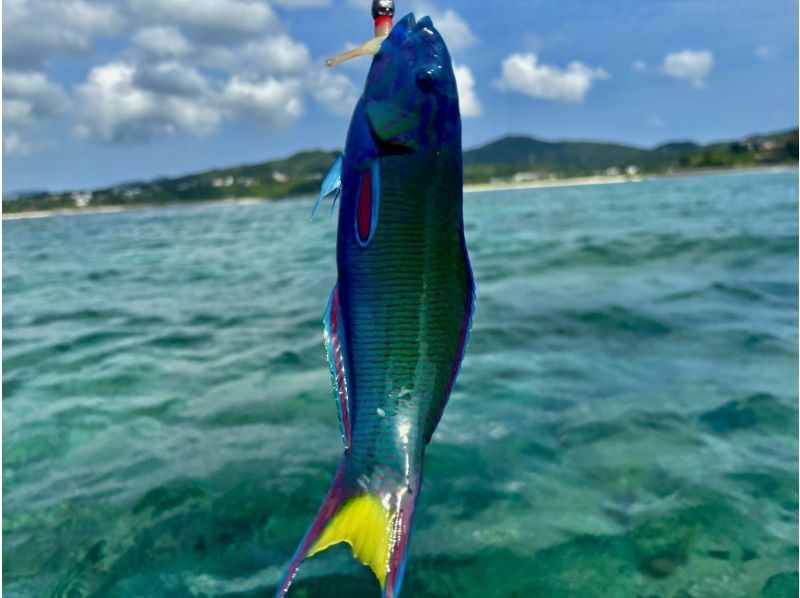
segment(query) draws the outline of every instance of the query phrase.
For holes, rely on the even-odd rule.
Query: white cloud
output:
[[[501,78],[494,84],[501,90],[518,92],[532,97],[562,102],[582,102],[593,85],[595,81],[609,78],[609,74],[602,68],[591,68],[578,61],[573,61],[564,70],[558,67],[540,63],[536,54],[529,53],[525,54],[512,54],[503,61]]]
[[[347,76],[324,69],[310,76],[309,83],[311,94],[315,101],[332,113],[345,116],[351,114],[358,97],[357,88]]]
[[[31,145],[23,140],[18,134],[12,131],[4,131],[3,136],[3,153],[10,156],[13,155],[19,156],[31,153],[32,149]]]
[[[154,137],[184,132],[200,135],[211,133],[220,121],[220,111],[204,96],[194,97],[160,94],[136,85],[137,72],[134,66],[120,61],[92,68],[86,82],[78,86],[76,93],[81,107],[80,122],[76,129],[78,136],[97,140],[107,143],[132,143],[148,141]]]
[[[441,11],[429,3],[422,1],[414,2],[414,8],[415,16],[419,19],[425,16],[430,16],[435,27],[439,32],[450,50],[458,50],[473,44],[478,40],[469,25],[456,11],[450,8]]]
[[[135,87],[161,95],[172,96],[199,96],[206,95],[208,88],[207,82],[204,78],[195,68],[183,65],[176,62],[164,62],[153,65],[141,65],[135,70],[133,81]]]
[[[712,53],[707,50],[693,51],[695,50],[685,50],[669,54],[665,57],[663,65],[663,72],[672,77],[689,81],[694,87],[699,88],[704,87],[706,78],[709,74],[714,64],[714,58]]]
[[[232,118],[249,117],[269,128],[276,129],[283,129],[294,123],[303,113],[304,109],[301,97],[301,81],[292,79],[280,80],[271,77],[261,81],[253,81],[234,76],[227,84],[221,95],[221,103]]]
[[[5,99],[3,102],[3,120],[6,127],[14,123],[18,125],[26,125],[32,123],[32,107],[30,103],[19,99]]]
[[[200,46],[196,48],[194,52],[195,56],[194,58],[199,65],[225,72],[232,73],[239,72],[242,68],[241,53],[239,48],[232,49],[228,47],[211,45],[213,46]]]
[[[3,71],[3,96],[5,100],[26,106],[26,112],[29,118],[36,121],[40,121],[51,117],[66,110],[69,103],[66,95],[61,86],[49,81],[43,73],[33,72]]]
[[[18,155],[31,152],[35,144],[31,139],[38,129],[49,120],[67,111],[69,104],[69,99],[61,86],[49,81],[43,73],[35,72],[3,71],[3,127],[4,131],[3,144],[5,153]]]
[[[173,27],[163,26],[153,26],[141,30],[134,34],[132,40],[133,44],[151,56],[159,58],[177,58],[185,56],[190,52],[191,47],[187,39],[183,36],[179,30]]]
[[[225,42],[235,42],[245,37],[252,37],[278,30],[279,23],[272,9],[266,3],[250,0],[128,0],[128,5],[135,15],[143,21],[159,24],[171,24],[180,26],[186,34],[200,41],[220,43]]]
[[[476,93],[475,88],[475,81],[471,69],[465,65],[455,65],[454,70],[459,96],[459,100],[461,116],[465,118],[473,118],[482,115],[482,106]]]
[[[3,64],[4,68],[20,69],[41,68],[50,56],[57,54],[74,55],[86,53],[90,49],[93,36],[112,34],[118,30],[122,21],[114,7],[80,0],[6,0],[4,4],[3,25]]]
[[[310,53],[307,47],[303,44],[294,40],[287,35],[283,34],[266,38],[247,44],[244,49],[244,53],[257,71],[267,74],[299,74],[307,71],[311,61]]]
[[[75,131],[79,137],[110,143],[142,143],[157,137],[178,134],[204,135],[213,132],[224,119],[253,121],[270,130],[284,130],[304,114],[303,97],[308,94],[333,113],[349,113],[356,99],[355,88],[345,75],[323,72],[286,77],[234,74],[226,81],[213,81],[205,77],[194,67],[173,61],[150,64],[139,64],[117,61],[93,68],[86,82],[77,87],[76,94],[80,104],[79,123]]]
[[[759,45],[754,51],[755,55],[759,58],[765,60],[769,59],[773,57],[777,54],[777,50],[774,46],[764,45]]]
[[[657,127],[661,127],[665,126],[665,122],[664,121],[660,116],[654,115],[647,119],[647,123],[652,126]]]
[[[312,99],[334,115],[350,114],[359,92],[346,73],[332,73],[313,63],[309,47],[287,34],[270,5],[299,8],[331,4],[326,0],[168,0],[116,0],[102,5],[98,0],[5,0],[6,66],[4,96],[4,152],[20,154],[43,146],[32,136],[46,119],[65,116],[78,137],[103,143],[146,143],[157,137],[179,134],[204,135],[213,132],[226,120],[252,120],[271,130],[285,129],[303,115],[305,102]],[[49,58],[56,54],[72,55],[90,51],[99,36],[112,35],[130,44],[104,63],[94,64],[84,80],[71,89],[72,97],[42,74]]]
[[[641,72],[646,72],[648,67],[646,61],[638,59],[632,63],[631,67],[634,71]]]

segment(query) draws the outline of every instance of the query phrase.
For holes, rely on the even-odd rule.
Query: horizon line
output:
[[[468,152],[478,150],[508,138],[523,138],[552,143],[589,143],[621,146],[646,151],[651,151],[667,145],[682,143],[691,143],[701,147],[738,140],[768,135],[787,133],[800,129],[800,123],[791,126],[766,132],[754,132],[730,138],[713,140],[705,143],[692,139],[670,139],[648,146],[634,144],[618,141],[602,139],[568,138],[557,138],[539,137],[531,134],[517,133],[507,133],[501,134],[477,145],[467,148],[462,148],[462,152]],[[195,170],[173,175],[158,175],[146,178],[132,179],[125,180],[111,185],[57,190],[42,188],[31,188],[2,191],[2,197],[4,201],[6,195],[12,195],[43,193],[57,194],[61,193],[109,189],[136,184],[150,184],[162,180],[168,180],[199,175],[217,170],[228,170],[258,165],[276,161],[287,160],[300,155],[318,152],[325,153],[343,152],[342,148],[330,149],[325,149],[318,147],[295,151],[291,153],[251,162],[243,162],[236,164],[224,166],[216,166]]]

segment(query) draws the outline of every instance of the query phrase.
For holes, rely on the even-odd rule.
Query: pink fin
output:
[[[337,283],[331,294],[325,318],[325,341],[332,378],[334,395],[336,400],[339,414],[340,428],[345,448],[347,451],[351,444],[351,432],[350,403],[347,377],[348,369],[344,322],[341,311],[341,306]]]
[[[400,591],[404,576],[408,554],[414,510],[420,487],[420,479],[413,486],[413,495],[406,494],[399,501],[399,511],[394,522],[393,535],[395,539],[390,552],[388,572],[385,585],[383,589],[382,598],[396,598],[400,595]]]
[[[283,598],[287,593],[301,564],[330,519],[337,511],[347,496],[342,483],[344,474],[345,458],[342,458],[330,489],[320,509],[297,549],[278,587],[275,598]]]

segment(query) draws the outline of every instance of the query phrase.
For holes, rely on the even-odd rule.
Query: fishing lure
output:
[[[394,25],[374,56],[363,94],[356,106],[349,129],[344,155],[326,179],[321,194],[341,194],[337,242],[338,281],[331,294],[325,319],[325,337],[345,450],[326,498],[291,561],[276,594],[285,597],[302,561],[338,543],[349,543],[354,556],[372,569],[386,598],[398,597],[404,572],[414,511],[420,493],[424,452],[440,420],[463,359],[474,308],[474,284],[463,232],[461,126],[456,82],[448,50],[429,17],[417,20],[410,14]]]

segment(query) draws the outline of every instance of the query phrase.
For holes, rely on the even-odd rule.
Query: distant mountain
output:
[[[509,136],[464,153],[465,179],[469,182],[480,182],[485,179],[508,177],[525,170],[559,174],[563,176],[598,173],[610,169],[624,169],[632,165],[638,172],[651,173],[684,167],[742,166],[750,164],[797,161],[797,129],[772,134],[749,136],[740,140],[722,142],[704,146],[689,141],[671,142],[649,149],[619,144],[577,141],[548,141],[522,136]]]
[[[58,193],[35,193],[12,199],[4,196],[3,212],[43,211],[61,209],[118,206],[124,207],[137,205],[211,201],[235,198],[267,198],[276,199],[306,195],[316,193],[323,177],[339,154],[339,151],[324,151],[319,150],[299,153],[285,159],[214,170],[172,178],[162,178],[146,182],[130,182],[106,188]]]
[[[523,164],[533,166],[548,166],[556,168],[585,168],[589,169],[608,168],[617,165],[634,163],[643,159],[649,154],[649,150],[618,144],[590,142],[552,142],[524,136],[506,137],[470,151],[464,152],[464,165],[478,165]]]
[[[664,158],[675,158],[700,152],[707,148],[718,150],[749,142],[753,149],[771,142],[784,143],[792,139],[797,139],[798,130],[796,129],[763,135],[752,135],[739,140],[720,142],[704,146],[691,141],[669,142],[650,149],[621,144],[583,141],[548,141],[526,136],[508,136],[464,153],[464,164],[524,164],[540,166],[545,165],[555,167],[597,169],[636,163],[666,164],[671,161]]]
[[[464,152],[464,179],[468,183],[606,174],[633,173],[655,173],[676,170],[798,163],[798,132],[796,128],[766,135],[752,135],[739,139],[702,146],[690,141],[671,142],[649,149],[620,144],[582,141],[549,141],[523,136],[509,136]],[[209,171],[180,177],[128,183],[102,189],[61,193],[31,192],[3,198],[3,211],[7,212],[206,201],[236,198],[265,198],[276,199],[317,193],[320,182],[340,152],[319,150],[299,153],[285,159]]]
[[[702,150],[702,146],[692,141],[680,141],[676,142],[671,142],[656,147],[651,151],[664,156],[679,156],[694,153]]]

